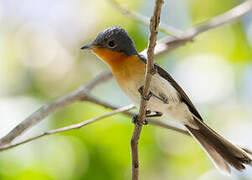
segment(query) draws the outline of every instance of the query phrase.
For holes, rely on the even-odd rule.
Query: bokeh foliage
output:
[[[125,28],[134,40],[136,47],[140,51],[146,47],[148,39],[148,28],[122,15],[111,7],[105,0],[39,0],[35,1],[1,0],[0,5],[0,110],[1,117],[0,134],[2,136],[23,119],[43,104],[52,101],[88,81],[108,67],[89,52],[82,52],[79,48],[84,44],[93,40],[98,32],[111,25],[119,25]],[[252,53],[251,49],[252,41],[252,13],[233,23],[204,33],[188,44],[156,60],[163,65],[178,81],[195,103],[208,124],[238,144],[243,144],[252,148],[251,137],[252,103]],[[75,180],[86,179],[90,180],[105,179],[111,180],[130,179],[131,171],[130,140],[133,128],[130,118],[124,115],[117,115],[80,129],[44,138],[8,151],[0,153],[0,179],[7,180],[21,180],[36,179],[61,180],[68,179]],[[228,179],[248,180],[252,178],[252,168],[243,173],[234,172],[232,177],[226,177],[219,174],[198,144],[190,138],[174,132],[149,125],[143,128],[139,147],[140,152],[141,178],[146,180],[183,179],[189,180]],[[162,15],[162,21],[178,28],[184,29],[228,10],[242,2],[237,0],[166,0]],[[46,130],[64,126],[104,114],[110,110],[87,102],[80,102],[72,105],[58,112],[27,133],[26,137]],[[125,105],[130,102],[122,93],[114,80],[97,87],[93,92],[95,96],[117,105]],[[154,1],[146,0],[133,1],[119,0],[122,5],[148,16],[151,15]],[[166,36],[160,32],[159,37]]]

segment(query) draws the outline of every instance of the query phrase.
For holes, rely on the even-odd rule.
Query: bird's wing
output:
[[[157,70],[157,73],[163,78],[169,82],[178,92],[180,96],[182,101],[187,105],[191,113],[195,116],[200,120],[203,121],[202,117],[201,116],[189,98],[184,91],[172,77],[169,73],[157,64],[155,62],[154,66]],[[139,58],[146,64],[147,61],[145,57],[141,55],[139,55]]]
[[[182,101],[186,104],[191,112],[192,113],[200,120],[203,121],[202,117],[201,116],[189,98],[183,90],[178,84],[172,77],[169,73],[157,64],[154,65],[157,70],[158,74],[163,78],[167,80],[178,92],[181,97]]]

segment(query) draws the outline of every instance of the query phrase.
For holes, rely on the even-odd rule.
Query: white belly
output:
[[[174,119],[180,122],[181,123],[190,125],[194,124],[193,121],[194,123],[193,117],[187,106],[184,102],[181,102],[179,94],[175,88],[166,80],[157,74],[153,75],[152,77],[150,91],[157,96],[162,97],[163,95],[166,99],[167,97],[168,102],[167,104],[163,102],[159,99],[153,96],[149,100],[147,105],[147,109],[154,111],[161,112],[165,115],[169,116]],[[126,87],[125,85],[123,90],[134,103],[137,107],[139,107],[141,98],[141,96],[138,90],[143,84],[145,82],[142,80],[138,82],[134,81],[128,81]]]

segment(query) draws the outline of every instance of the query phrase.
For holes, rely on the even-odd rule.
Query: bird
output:
[[[168,72],[156,63],[155,62],[154,67],[156,72],[152,77],[149,95],[145,98],[148,100],[146,113],[146,117],[152,117],[165,115],[168,116],[184,126],[189,133],[201,146],[212,161],[217,169],[226,174],[231,174],[231,166],[238,170],[244,170],[246,164],[252,164],[252,159],[248,156],[244,150],[223,137],[216,132],[207,125],[192,102],[183,90]],[[126,31],[121,26],[111,26],[98,34],[94,41],[91,43],[81,47],[82,50],[89,49],[100,59],[108,65],[111,70],[114,77],[122,90],[139,109],[141,99],[143,96],[143,90],[147,60],[144,56],[139,54],[136,49],[133,41]]]

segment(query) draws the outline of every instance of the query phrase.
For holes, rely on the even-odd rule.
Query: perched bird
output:
[[[244,170],[245,168],[244,164],[251,164],[252,161],[248,155],[239,147],[233,144],[218,134],[204,123],[201,116],[191,101],[181,87],[176,82],[169,73],[157,64],[155,64],[154,67],[157,73],[152,76],[150,91],[148,98],[149,101],[147,107],[147,116],[156,116],[167,115],[182,124],[192,136],[203,148],[218,169],[225,173],[231,173],[229,164],[238,170]],[[132,40],[124,29],[118,26],[112,26],[100,33],[92,43],[84,46],[80,49],[89,49],[108,65],[111,69],[114,77],[122,90],[134,103],[135,105],[139,107],[144,83],[147,60],[141,55],[137,51]]]

